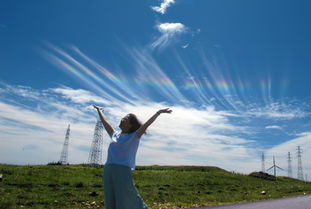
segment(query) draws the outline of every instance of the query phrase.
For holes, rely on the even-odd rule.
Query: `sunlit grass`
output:
[[[141,195],[150,208],[179,208],[202,205],[214,205],[275,198],[297,195],[311,194],[311,183],[307,183],[284,177],[280,177],[275,181],[260,179],[244,175],[231,173],[215,167],[176,167],[154,166],[139,166],[134,173],[134,181]],[[0,208],[93,208],[103,208],[104,203],[103,199],[102,182],[102,168],[91,168],[84,165],[56,166],[58,165],[40,166],[22,166],[0,165],[0,174],[3,174],[3,180],[0,184]],[[261,194],[262,191],[266,191],[266,195]]]

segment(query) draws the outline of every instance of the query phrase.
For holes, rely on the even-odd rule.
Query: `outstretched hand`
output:
[[[159,109],[161,110],[157,111],[158,114],[165,113],[170,113],[173,111],[171,109],[167,108],[163,109]]]
[[[95,105],[92,106],[95,108],[95,109],[101,111],[105,109],[103,107],[99,107]]]

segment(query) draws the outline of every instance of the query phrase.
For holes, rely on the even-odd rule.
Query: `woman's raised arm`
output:
[[[101,107],[100,107],[93,105],[93,106],[97,111],[99,115],[101,122],[102,122],[105,129],[109,135],[111,137],[114,132],[114,130],[107,120],[106,119],[102,111],[105,110]]]
[[[145,133],[147,128],[152,124],[161,113],[171,113],[172,111],[171,109],[167,108],[163,109],[161,109],[158,111],[146,122],[137,130],[137,136],[140,137]]]

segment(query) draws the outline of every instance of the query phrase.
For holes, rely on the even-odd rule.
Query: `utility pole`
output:
[[[288,152],[288,177],[292,178],[292,171],[291,160],[292,162],[290,152]]]
[[[302,161],[301,159],[302,155],[302,151],[299,145],[297,149],[298,165],[298,170],[297,177],[298,179],[303,181],[304,180],[303,176]]]
[[[99,120],[98,120],[95,127],[93,139],[90,151],[88,160],[89,164],[93,167],[95,167],[101,164],[102,164],[102,154],[103,136],[103,125],[101,121]]]
[[[70,129],[70,125],[69,123],[66,133],[65,140],[63,146],[63,147],[60,158],[59,162],[62,164],[68,164],[68,147],[69,143]]]
[[[281,170],[285,170],[276,165],[275,161],[275,157],[273,155],[273,166],[268,169],[267,171],[268,171],[273,168],[274,168],[274,175],[276,178],[276,168],[280,169]]]
[[[265,169],[265,159],[264,152],[262,152],[261,160],[262,162],[262,172],[265,173],[266,172]]]

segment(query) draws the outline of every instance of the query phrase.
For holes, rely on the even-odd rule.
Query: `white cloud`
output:
[[[71,133],[69,149],[69,163],[76,163],[87,162],[88,156],[88,151],[90,147],[97,115],[94,110],[88,107],[94,102],[101,102],[105,107],[106,116],[113,126],[117,128],[120,118],[129,112],[136,113],[140,120],[145,121],[158,109],[167,106],[163,103],[149,102],[136,102],[135,105],[128,103],[116,103],[112,101],[105,105],[101,98],[86,90],[61,87],[39,91],[28,87],[9,86],[10,94],[31,98],[37,101],[37,108],[32,108],[25,104],[11,103],[0,101],[0,128],[1,148],[0,157],[4,163],[32,164],[40,164],[58,160],[59,158],[68,123],[71,123]],[[137,157],[137,164],[142,165],[158,164],[165,165],[209,165],[218,166],[231,171],[247,173],[260,169],[260,160],[259,149],[253,140],[237,135],[248,131],[249,127],[233,125],[228,118],[236,116],[229,112],[216,110],[211,106],[198,108],[174,105],[170,106],[173,110],[172,114],[162,114],[147,131],[147,135],[143,136]],[[298,135],[296,139],[290,141],[274,147],[266,152],[267,159],[266,167],[270,167],[269,160],[272,155],[276,156],[281,167],[286,167],[286,151],[294,151],[299,144],[305,150],[310,150],[310,131]],[[104,133],[103,160],[105,161],[109,141],[108,136]],[[305,159],[311,157],[307,152],[303,157],[303,164],[306,172],[310,173],[311,166]],[[30,96],[32,91],[35,96]],[[24,89],[28,89],[26,95]],[[276,129],[276,125],[270,127]],[[45,95],[43,100],[41,95]]]
[[[297,135],[297,137],[285,142],[278,145],[266,151],[266,156],[267,161],[266,164],[266,168],[270,167],[271,164],[272,166],[272,156],[275,156],[276,158],[277,165],[284,169],[286,171],[280,171],[279,174],[282,175],[287,176],[287,172],[288,164],[287,157],[289,151],[291,153],[292,161],[293,177],[297,178],[297,168],[298,164],[297,151],[297,147],[300,146],[303,152],[302,157],[302,164],[304,173],[307,174],[311,175],[311,161],[308,159],[311,159],[311,151],[310,153],[311,147],[311,132],[305,132]]]
[[[71,136],[69,154],[69,163],[77,163],[86,162],[88,153],[80,149],[90,146],[94,127],[97,116],[95,111],[85,108],[95,101],[100,101],[100,98],[85,90],[62,87],[39,91],[28,88],[27,97],[33,92],[36,96],[36,107],[0,102],[0,136],[2,143],[0,156],[3,162],[10,163],[14,162],[23,164],[34,163],[45,163],[58,160],[68,123],[71,123]],[[218,163],[225,167],[231,167],[229,163],[225,166],[227,156],[233,156],[244,157],[248,155],[246,145],[253,142],[247,139],[222,135],[218,132],[234,133],[243,131],[243,127],[235,126],[229,123],[226,112],[216,111],[211,107],[199,109],[180,106],[172,106],[173,114],[163,114],[148,130],[148,134],[143,138],[137,161],[141,164],[151,163],[156,164],[199,164],[204,162],[199,159],[206,159],[211,153],[221,159]],[[128,103],[112,103],[105,108],[107,117],[113,126],[117,128],[120,118],[129,112],[136,113],[141,120],[145,121],[159,109],[166,106],[162,103],[148,102],[132,104]],[[9,86],[13,90],[9,93],[21,97],[26,95],[20,94],[19,87]],[[105,134],[104,145],[105,156],[109,140]],[[165,154],[169,156],[179,156],[179,161],[174,158],[165,158]],[[163,161],[159,157],[159,153],[163,157]],[[44,93],[44,100],[40,97]]]
[[[33,163],[40,164],[58,160],[65,135],[65,133],[68,123],[70,123],[73,129],[71,135],[69,159],[73,162],[85,162],[86,160],[82,158],[83,153],[75,152],[73,147],[82,144],[88,144],[92,135],[91,132],[93,128],[92,121],[96,121],[95,117],[90,123],[86,123],[86,118],[91,116],[82,113],[76,114],[78,112],[76,108],[68,108],[67,110],[47,111],[30,110],[14,105],[7,104],[0,102],[1,111],[0,112],[1,117],[0,118],[1,123],[0,127],[1,149],[1,160],[6,163],[33,164]],[[28,150],[24,148],[30,146],[36,146],[36,150]],[[5,118],[10,121],[15,123],[5,123]],[[82,122],[76,121],[80,118]]]
[[[180,46],[184,49],[188,47],[189,45],[190,44],[187,44]]]
[[[175,37],[179,34],[185,33],[188,30],[186,26],[181,23],[160,23],[162,24],[158,24],[156,27],[158,30],[162,35],[150,45],[152,49],[159,48],[163,48],[167,46],[171,43],[175,41],[177,37]]]
[[[176,2],[174,1],[176,0],[163,0],[163,2],[159,5],[161,6],[155,6],[151,7],[153,10],[162,14],[165,14],[168,7],[169,7]]]
[[[12,86],[4,84],[1,85],[5,86],[5,88],[4,90],[3,88],[1,93],[6,93],[15,94],[22,97],[30,99],[39,99],[42,95],[37,91],[27,86],[17,85],[19,86]]]
[[[69,99],[74,102],[77,103],[87,103],[92,102],[96,103],[105,104],[105,105],[109,103],[108,101],[102,98],[97,96],[90,92],[82,89],[74,89],[66,87],[62,87],[64,88],[56,88],[50,89],[56,93],[62,94],[65,98]]]
[[[294,106],[290,104],[283,104],[276,102],[267,105],[263,107],[256,107],[246,111],[245,113],[246,115],[258,117],[270,119],[284,120],[288,120],[296,118],[302,118],[307,117],[311,114],[300,109],[300,107]]]
[[[128,56],[131,66],[125,70],[136,69],[126,73],[114,74],[84,54],[76,48],[72,47],[75,57],[60,49],[51,47],[45,57],[62,70],[77,79],[88,89],[75,89],[63,86],[42,90],[36,90],[26,86],[7,86],[0,89],[0,138],[1,142],[0,155],[1,162],[32,163],[46,163],[53,160],[58,160],[68,122],[72,128],[72,135],[69,150],[69,163],[77,163],[86,162],[97,116],[91,105],[95,103],[105,107],[105,112],[113,127],[117,127],[121,117],[130,112],[135,113],[144,122],[160,108],[168,106],[173,109],[173,114],[161,115],[148,130],[148,134],[143,136],[137,157],[137,164],[164,164],[179,165],[183,164],[202,165],[214,165],[230,170],[246,173],[260,169],[260,155],[259,151],[263,150],[261,142],[252,140],[252,133],[258,131],[257,126],[268,128],[259,131],[274,132],[281,132],[275,127],[290,127],[285,125],[286,120],[300,119],[309,115],[301,109],[299,105],[285,105],[280,103],[248,105],[232,97],[227,97],[220,94],[212,95],[197,81],[191,90],[191,98],[187,96],[174,77],[162,69],[150,50],[142,50],[135,48],[128,48]],[[204,77],[206,72],[193,71],[191,66],[184,60],[176,54],[176,66],[182,74],[190,78]],[[163,25],[160,33],[173,34],[172,41],[177,33],[181,33],[182,29],[177,25]],[[225,80],[222,71],[209,64],[204,70],[209,70],[215,80]],[[109,140],[104,134],[104,161]],[[219,108],[212,100],[220,102],[227,108]],[[296,137],[301,138],[308,136],[306,132]],[[157,98],[157,102],[152,99]],[[267,123],[257,123],[263,121]]]
[[[281,131],[282,127],[275,125],[270,125],[272,126],[267,126],[264,128],[269,129],[280,129]]]
[[[183,24],[179,23],[161,23],[163,24],[159,24],[157,27],[160,32],[164,34],[170,34],[181,33],[186,31],[186,27]]]
[[[116,100],[116,98],[124,100],[129,102],[128,96],[131,96],[130,92],[126,97],[124,94],[127,90],[124,85],[120,84],[113,75],[113,74],[106,70],[106,69],[84,54],[76,47],[71,47],[73,51],[79,55],[77,59],[72,55],[54,45],[49,43],[45,43],[47,49],[40,49],[39,51],[42,56],[65,73],[69,73],[74,75],[81,81],[101,95],[105,98],[109,100]],[[82,63],[78,58],[86,60],[92,67],[89,67]],[[105,91],[102,89],[105,88]]]

